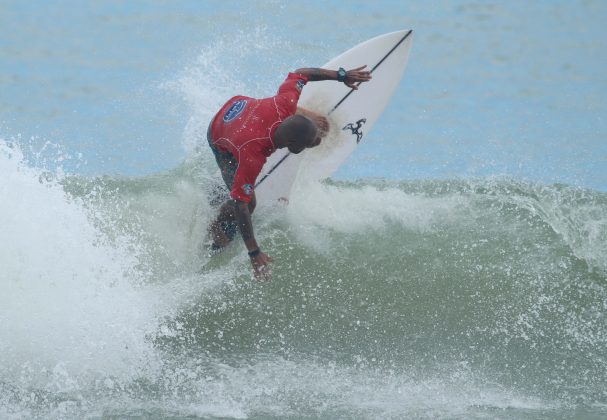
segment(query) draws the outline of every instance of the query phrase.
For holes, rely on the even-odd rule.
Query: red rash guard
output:
[[[221,151],[230,153],[237,159],[238,163],[230,195],[234,199],[249,203],[253,194],[255,182],[267,159],[276,149],[272,139],[276,130],[282,121],[296,112],[299,98],[303,87],[308,81],[307,77],[299,74],[289,73],[286,79],[279,88],[276,96],[262,99],[256,99],[244,96],[235,96],[226,103],[215,116],[211,126],[211,135],[215,146]]]

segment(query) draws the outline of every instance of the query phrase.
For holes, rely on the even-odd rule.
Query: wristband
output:
[[[250,258],[254,258],[255,257],[261,253],[261,250],[258,248],[252,251],[248,252],[248,254]]]

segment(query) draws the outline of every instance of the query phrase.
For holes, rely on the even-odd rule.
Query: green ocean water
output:
[[[3,261],[12,281],[3,297],[2,323],[19,325],[3,334],[0,347],[5,361],[0,378],[2,417],[179,418],[600,418],[607,413],[607,326],[605,315],[607,292],[607,194],[563,185],[541,185],[506,179],[449,180],[398,182],[365,180],[308,185],[297,190],[289,207],[260,208],[255,218],[259,239],[268,253],[276,258],[271,281],[262,283],[252,280],[244,248],[237,242],[220,255],[208,258],[204,244],[206,224],[213,212],[207,197],[214,177],[201,170],[209,155],[169,172],[141,178],[106,178],[59,177],[20,167],[13,156],[13,181],[21,183],[25,209],[42,195],[47,208],[52,209],[62,245],[47,233],[36,251],[21,250],[22,258],[30,258],[37,278],[17,264]],[[26,224],[47,232],[52,229],[31,212]],[[96,251],[107,257],[97,268],[85,262]],[[77,261],[66,255],[65,244],[72,242]],[[15,215],[3,215],[24,235]],[[42,260],[53,265],[41,270]]]

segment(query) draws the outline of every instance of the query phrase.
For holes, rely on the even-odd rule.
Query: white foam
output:
[[[431,232],[445,225],[462,220],[461,213],[468,203],[462,197],[454,196],[431,198],[408,194],[396,188],[380,188],[376,186],[368,185],[361,188],[339,186],[298,180],[288,208],[289,225],[297,232],[299,239],[314,247],[326,242],[325,237],[328,231],[334,231],[350,234],[363,234],[369,231],[382,232],[391,223],[398,223],[405,229],[414,232]]]
[[[56,182],[41,182],[41,172],[25,165],[19,149],[0,141],[0,239],[0,380],[10,383],[21,382],[27,385],[37,384],[59,391],[78,387],[78,381],[89,374],[120,377],[136,375],[143,359],[149,367],[153,357],[151,346],[145,337],[155,326],[153,305],[138,292],[137,256],[126,243],[109,245],[87,217],[86,211],[79,201],[69,197]]]
[[[225,417],[242,418],[246,415],[260,416],[279,416],[299,415],[329,418],[337,411],[341,416],[346,412],[357,418],[408,418],[412,417],[433,418],[474,417],[497,410],[517,409],[535,411],[558,409],[560,404],[520,393],[478,378],[467,369],[459,365],[441,368],[433,375],[422,377],[366,366],[350,367],[339,366],[333,362],[301,360],[286,360],[279,357],[254,361],[244,366],[234,367],[219,363],[212,368],[205,367],[206,374],[193,376],[189,379],[182,379],[178,385],[196,393],[198,415],[215,415]],[[193,414],[187,398],[180,405],[179,413]],[[201,369],[192,366],[186,371],[195,373]]]

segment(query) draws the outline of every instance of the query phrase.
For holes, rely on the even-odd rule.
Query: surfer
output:
[[[286,79],[280,86],[276,95],[270,98],[256,99],[244,96],[236,96],[227,101],[211,121],[207,134],[207,138],[221,172],[223,180],[230,191],[230,198],[222,204],[217,217],[209,227],[213,250],[219,250],[228,244],[239,230],[248,252],[255,276],[261,278],[269,274],[269,263],[274,260],[261,250],[255,238],[251,219],[256,203],[254,187],[258,176],[269,156],[278,149],[287,147],[290,152],[297,154],[305,149],[317,146],[330,127],[324,116],[297,106],[301,92],[306,83],[311,81],[334,80],[342,82],[350,88],[356,90],[358,84],[371,80],[371,73],[363,66],[347,71],[341,67],[338,71],[319,68],[301,68],[289,74]]]

